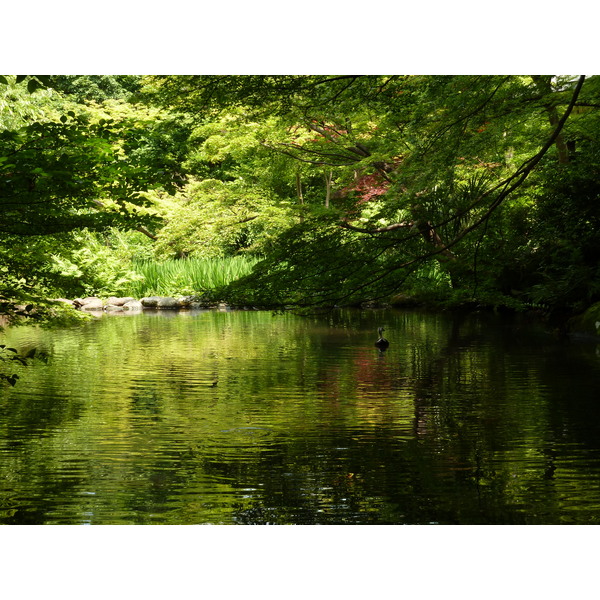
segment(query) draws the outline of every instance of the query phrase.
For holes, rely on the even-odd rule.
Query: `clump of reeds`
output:
[[[205,259],[191,258],[156,261],[146,260],[133,262],[133,270],[143,278],[130,283],[126,291],[127,295],[139,298],[146,296],[166,296],[204,294],[217,289],[250,273],[253,267],[259,260],[242,256],[215,259]]]

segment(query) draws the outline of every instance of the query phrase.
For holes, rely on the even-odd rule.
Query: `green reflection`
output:
[[[36,347],[49,353],[50,363],[21,368],[19,385],[2,389],[0,408],[0,523],[125,523],[129,524],[256,523],[598,523],[600,514],[599,360],[593,346],[560,343],[536,330],[523,319],[486,315],[452,315],[411,312],[347,310],[312,318],[247,311],[217,311],[105,316],[83,327],[52,332],[25,328],[6,332],[11,347]],[[383,354],[373,346],[379,325],[384,325],[391,347]]]

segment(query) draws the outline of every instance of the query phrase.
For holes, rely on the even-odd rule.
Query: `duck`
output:
[[[383,327],[379,327],[378,329],[379,339],[375,342],[375,346],[381,350],[381,351],[386,350],[389,346],[389,341],[383,337],[383,333],[384,329]]]

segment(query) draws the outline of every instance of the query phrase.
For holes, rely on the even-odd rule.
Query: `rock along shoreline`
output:
[[[156,310],[185,310],[216,309],[225,310],[233,308],[224,303],[201,301],[196,297],[191,296],[178,298],[158,296],[151,296],[138,299],[130,297],[111,297],[104,299],[92,295],[92,297],[70,299],[60,298],[55,300],[70,305],[79,310],[87,312],[139,312],[147,309]],[[243,310],[255,310],[251,307],[239,307]]]

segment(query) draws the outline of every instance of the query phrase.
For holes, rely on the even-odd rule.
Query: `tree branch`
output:
[[[578,96],[585,80],[585,76],[581,75],[578,81],[570,102],[565,112],[557,124],[553,132],[538,153],[523,163],[521,166],[513,175],[502,182],[494,188],[484,193],[470,206],[468,210],[472,209],[483,197],[488,196],[491,191],[496,190],[502,187],[504,188],[481,217],[461,232],[451,241],[446,244],[441,248],[423,257],[418,258],[408,262],[400,266],[408,266],[417,260],[431,257],[444,252],[455,245],[469,233],[484,223],[509,195],[521,185],[541,160],[560,134],[575,105]],[[509,186],[509,182],[517,180]],[[452,218],[456,218],[455,214]]]
[[[463,210],[440,222],[429,226],[434,230],[453,221],[467,214],[491,194],[495,191],[501,190],[499,194],[480,218],[464,229],[450,242],[441,245],[431,252],[408,261],[389,270],[388,274],[398,269],[407,267],[419,261],[425,260],[440,254],[447,254],[450,248],[454,246],[469,233],[484,223],[506,198],[522,184],[552,146],[559,135],[572,111],[585,80],[585,76],[580,76],[568,106],[552,133],[540,150],[534,156],[523,162],[519,168],[513,174],[482,194]],[[358,228],[347,223],[340,223],[341,227],[369,234],[375,234],[407,227],[407,223],[398,223],[382,228],[367,229],[363,228]],[[421,230],[402,238],[397,242],[403,242],[422,234]]]
[[[392,231],[402,228],[410,228],[416,225],[414,222],[400,223],[396,223],[388,226],[377,228],[370,229],[358,227],[351,224],[345,221],[339,222],[339,226],[346,229],[355,231],[371,235]]]
[[[140,225],[141,226],[137,226],[135,230],[142,233],[154,241],[155,241],[159,238],[157,236],[153,234],[147,229],[144,226]],[[95,199],[91,200],[98,206],[104,208],[105,208],[105,204],[100,201],[100,200]]]

